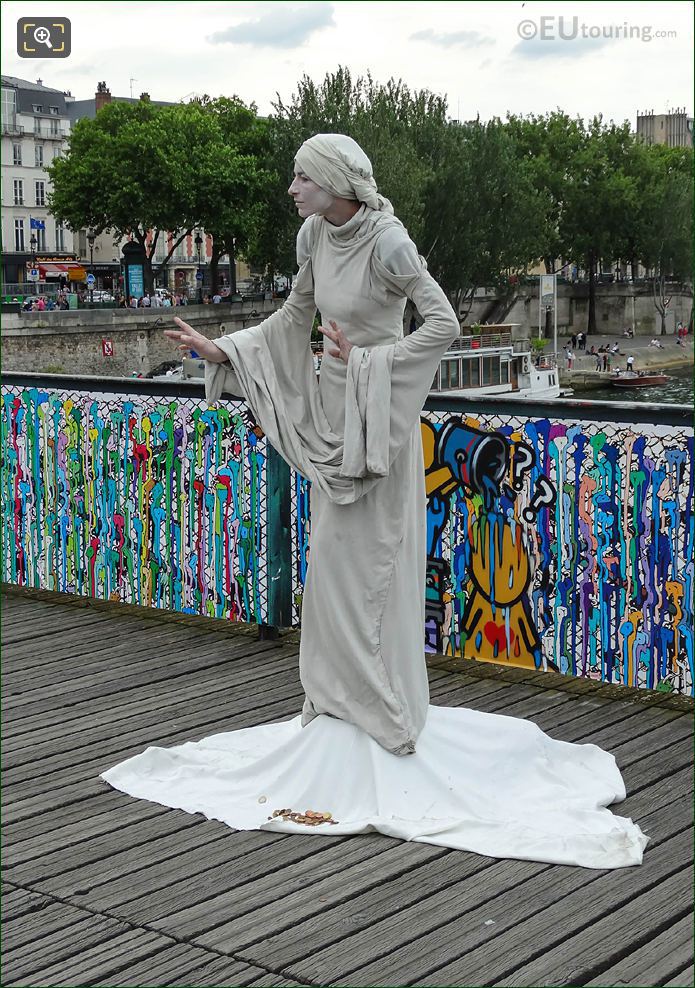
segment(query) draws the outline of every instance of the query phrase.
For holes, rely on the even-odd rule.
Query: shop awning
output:
[[[77,262],[69,262],[59,263],[39,263],[38,266],[41,278],[57,278],[64,276],[71,281],[86,281],[87,272],[84,267]]]

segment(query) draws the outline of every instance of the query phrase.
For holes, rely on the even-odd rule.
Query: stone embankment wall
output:
[[[597,328],[598,334],[617,335],[627,326],[634,327],[637,336],[651,336],[660,331],[660,318],[655,307],[651,287],[645,284],[622,283],[597,286],[595,295]],[[516,294],[513,303],[502,317],[486,318],[490,309],[494,317],[494,295],[477,292],[470,312],[465,317],[466,325],[486,321],[518,324],[517,333],[526,338],[538,335],[539,311],[537,284],[522,287]],[[586,331],[589,301],[588,284],[582,282],[573,284],[559,284],[558,289],[558,306],[557,321],[559,334],[566,336],[574,332]],[[668,309],[667,324],[671,332],[679,320],[687,325],[691,317],[693,303],[692,291],[674,287]]]
[[[4,315],[2,321],[2,367],[4,371],[19,371],[128,377],[135,372],[145,374],[165,361],[179,359],[174,343],[163,334],[163,328],[175,328],[174,317],[178,316],[210,339],[258,323],[281,306],[281,300],[229,305],[194,305],[185,307],[129,310],[114,309],[12,314]]]

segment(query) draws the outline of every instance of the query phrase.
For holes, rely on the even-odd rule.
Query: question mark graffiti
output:
[[[535,521],[539,511],[543,507],[549,507],[553,505],[555,501],[556,494],[555,490],[547,478],[542,475],[539,478],[535,486],[533,496],[529,505],[523,510],[522,514],[525,521],[530,522]]]
[[[512,462],[514,477],[513,487],[517,492],[522,490],[524,485],[524,474],[530,470],[534,463],[534,455],[532,449],[522,441],[513,445],[513,455]]]

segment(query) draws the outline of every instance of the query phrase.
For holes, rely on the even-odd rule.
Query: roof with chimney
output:
[[[143,97],[149,99],[149,94],[145,93],[141,94],[139,98],[112,96],[105,82],[98,82],[94,98],[83,100],[75,100],[68,104],[68,115],[72,123],[84,118],[94,119],[99,108],[108,103],[115,102],[137,105]],[[154,106],[171,106],[177,104],[170,102],[149,100]]]

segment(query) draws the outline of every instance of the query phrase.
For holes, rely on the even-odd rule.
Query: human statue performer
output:
[[[353,833],[371,831],[503,857],[527,858],[605,868],[640,863],[646,839],[631,821],[614,816],[606,807],[625,793],[614,758],[593,745],[570,745],[550,739],[531,722],[455,708],[430,706],[424,653],[426,529],[424,466],[419,417],[441,358],[459,332],[458,318],[387,200],[378,190],[367,155],[352,138],[340,134],[318,134],[299,147],[289,192],[303,221],[297,240],[298,275],[285,305],[260,324],[211,341],[178,318],[165,335],[183,352],[194,349],[206,362],[206,398],[216,403],[224,392],[243,396],[272,446],[312,484],[311,547],[302,610],[300,677],[306,695],[302,715],[284,722],[228,732],[168,750],[152,748],[105,773],[108,783],[130,794],[219,819],[238,829]],[[327,350],[317,377],[309,339],[317,308],[321,314]],[[402,336],[406,300],[417,308],[423,323],[412,335]]]

